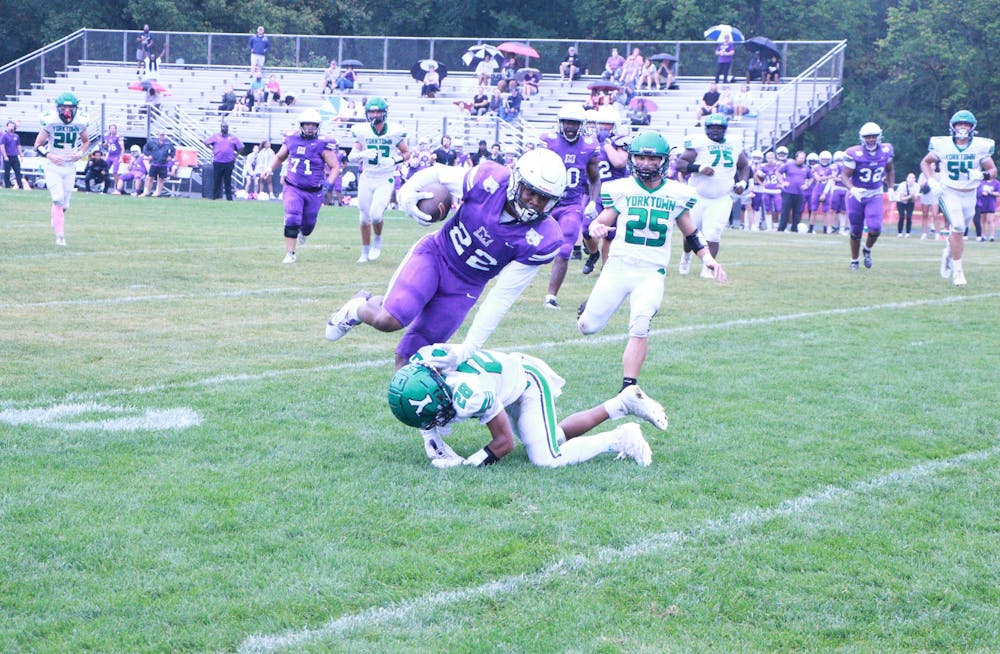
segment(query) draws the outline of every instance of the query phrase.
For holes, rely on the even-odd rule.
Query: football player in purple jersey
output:
[[[306,109],[299,117],[299,131],[287,134],[268,171],[272,176],[287,158],[288,164],[284,179],[283,200],[285,212],[284,230],[286,253],[283,263],[296,263],[296,244],[303,244],[315,227],[319,211],[323,203],[323,192],[332,189],[341,169],[336,140],[319,137],[319,127],[322,119],[316,109]]]
[[[544,307],[559,309],[557,294],[565,278],[573,248],[580,237],[584,211],[589,200],[596,204],[600,199],[599,147],[597,142],[586,135],[584,127],[586,116],[582,105],[566,104],[557,114],[557,131],[540,136],[543,146],[556,153],[561,159],[567,171],[567,182],[565,194],[552,213],[562,230],[563,243],[553,264]]]
[[[108,131],[103,140],[102,147],[107,152],[107,161],[109,168],[109,172],[113,177],[112,186],[116,187],[119,175],[119,168],[122,155],[124,151],[122,139],[117,132],[117,125],[111,124]]]
[[[863,257],[865,268],[872,268],[871,250],[881,233],[883,214],[883,183],[892,189],[895,184],[893,164],[893,145],[881,142],[882,130],[875,122],[867,122],[859,130],[860,145],[851,146],[846,150],[841,177],[848,190],[847,213],[850,226],[850,247],[851,253],[850,270],[859,270],[859,250]],[[861,248],[861,238],[866,225],[868,230],[864,249]]]
[[[619,135],[617,126],[620,118],[618,111],[609,105],[603,105],[596,111],[595,124],[595,134],[599,144],[598,164],[601,184],[616,179],[627,177],[628,147],[632,135],[626,129]],[[613,232],[604,239],[593,239],[589,232],[590,225],[603,209],[602,200],[588,202],[585,209],[583,225],[583,243],[588,253],[582,271],[584,275],[592,273],[599,258],[603,261],[607,259],[610,240],[614,238]]]

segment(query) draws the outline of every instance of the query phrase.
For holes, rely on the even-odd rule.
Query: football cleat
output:
[[[583,267],[582,271],[585,276],[593,272],[597,261],[600,257],[600,253],[596,252],[588,255]]]
[[[859,262],[853,259],[850,263],[850,270],[853,271],[858,271],[860,268]]]
[[[337,341],[345,335],[355,326],[362,322],[359,318],[350,318],[351,313],[357,317],[357,309],[371,297],[371,293],[367,291],[363,290],[359,292],[339,309],[331,314],[326,327],[325,334],[326,339],[332,341]]]
[[[587,300],[584,300],[579,306],[577,312],[577,316],[578,320],[581,317],[585,310],[587,305]]]
[[[296,252],[286,252],[286,254],[282,262],[282,263],[287,264],[292,264],[296,263]]]
[[[941,258],[940,271],[939,271],[942,278],[947,279],[951,277],[952,265],[952,260],[950,254],[950,245],[946,245],[942,254]]]
[[[65,246],[66,244],[65,239],[63,235],[57,235],[56,238],[56,245],[59,246]]]
[[[356,263],[365,263],[369,262],[369,256],[366,254],[362,253],[357,260]]]
[[[967,282],[963,271],[955,270],[953,273],[952,279],[953,285],[958,286],[965,286]]]
[[[651,464],[652,455],[650,447],[642,435],[640,427],[637,423],[628,423],[617,428],[618,436],[616,443],[611,447],[619,453],[616,459],[632,458],[639,466],[646,467]]]
[[[870,269],[873,264],[871,254],[871,250],[866,248],[862,250],[864,267]]]
[[[378,259],[381,254],[381,247],[373,244],[369,250],[368,259],[370,261],[374,261]]]
[[[301,246],[305,245],[308,237],[304,234],[300,232],[298,236],[297,237],[297,243],[300,247]]]
[[[545,308],[554,309],[560,309],[560,305],[555,295],[547,295],[543,305]]]
[[[702,266],[700,274],[700,277],[706,279],[714,279],[714,275],[713,271],[706,266]]]
[[[661,430],[666,430],[668,426],[668,418],[661,404],[644,393],[638,386],[633,384],[622,390],[618,395],[627,414],[641,418],[649,422]]]
[[[691,252],[684,252],[681,257],[678,269],[680,275],[685,275],[689,274],[691,265]]]

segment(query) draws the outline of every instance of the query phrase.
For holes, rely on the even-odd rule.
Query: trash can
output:
[[[202,165],[202,197],[208,199],[213,199],[214,179],[214,170],[213,165]]]

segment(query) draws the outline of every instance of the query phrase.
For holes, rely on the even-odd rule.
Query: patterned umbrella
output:
[[[734,43],[741,42],[745,40],[742,32],[738,29],[727,24],[720,24],[709,28],[704,33],[704,37],[709,40],[713,40],[719,42],[723,41],[725,34],[728,33]]]
[[[499,54],[498,48],[494,46],[486,44],[481,44],[470,47],[462,57],[463,62],[467,65],[472,65],[475,60],[486,59],[492,59],[496,64],[495,59]]]

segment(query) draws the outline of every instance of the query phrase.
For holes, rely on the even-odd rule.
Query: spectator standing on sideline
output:
[[[109,174],[109,167],[107,162],[104,158],[102,151],[98,149],[92,153],[85,168],[84,175],[84,184],[87,192],[94,192],[91,187],[91,182],[103,184],[101,192],[108,193],[111,188],[111,178]]]
[[[42,115],[40,129],[34,144],[35,152],[46,160],[42,164],[46,185],[52,202],[51,211],[51,222],[56,238],[56,246],[65,246],[64,230],[65,212],[69,207],[72,194],[75,187],[76,163],[89,148],[89,137],[87,131],[87,118],[78,111],[79,101],[73,93],[62,93],[56,98],[56,110]]]
[[[248,199],[252,200],[256,199],[260,184],[260,169],[258,163],[258,158],[260,151],[259,145],[254,145],[249,154],[246,155],[243,166],[244,188]]]
[[[619,81],[621,74],[621,70],[625,62],[625,58],[620,55],[617,48],[612,48],[611,53],[607,59],[602,74],[603,79],[611,81]]]
[[[157,197],[162,194],[164,181],[168,175],[170,160],[175,154],[175,147],[172,142],[168,140],[164,132],[160,132],[155,140],[148,141],[143,149],[143,153],[150,158],[150,162],[148,174],[145,180],[144,197]],[[157,181],[157,188],[155,193],[151,193],[153,180]]]
[[[109,168],[109,172],[113,178],[113,182],[112,186],[117,186],[120,163],[124,149],[123,142],[117,131],[117,124],[111,124],[107,133],[104,137],[102,145],[102,149],[107,153],[107,161]]]
[[[265,59],[270,49],[271,44],[268,36],[265,35],[265,31],[263,26],[258,26],[256,30],[256,34],[250,37],[248,41],[248,48],[250,56],[250,70],[251,74],[258,73],[262,73],[265,63]]]
[[[265,139],[260,143],[257,157],[258,169],[260,172],[259,192],[264,199],[269,199],[275,197],[273,190],[273,174],[271,174],[270,169],[275,157],[275,153],[269,140]]]
[[[322,118],[316,109],[306,109],[299,115],[299,132],[289,133],[268,168],[261,173],[273,176],[287,158],[289,163],[284,180],[283,201],[285,214],[284,233],[286,253],[283,264],[295,264],[297,259],[296,246],[304,245],[308,236],[313,232],[323,200],[324,192],[332,190],[341,170],[337,144],[335,140],[320,137],[319,130]]]
[[[805,188],[810,172],[806,162],[806,153],[800,150],[796,152],[795,159],[791,161],[786,160],[778,167],[778,175],[781,186],[781,210],[778,228],[778,232],[784,232],[788,228],[793,232],[797,232],[802,213]]]
[[[897,233],[897,237],[902,237],[909,238],[912,230],[912,219],[916,197],[919,190],[916,183],[916,175],[912,172],[907,175],[904,181],[899,183],[896,187],[896,203],[898,215]]]
[[[229,133],[229,125],[223,121],[220,126],[220,131],[212,136],[205,140],[205,144],[213,148],[213,200],[219,199],[224,185],[227,201],[233,201],[232,176],[236,158],[244,146],[239,138]]]
[[[22,188],[23,183],[20,164],[21,148],[18,134],[16,132],[16,123],[13,121],[8,121],[4,132],[0,139],[0,154],[3,158],[4,184],[5,188],[11,188],[11,173],[13,171],[17,189]]]
[[[735,52],[735,47],[730,33],[723,33],[722,42],[718,44],[716,49],[717,65],[714,81],[717,83],[721,80],[723,84],[731,82],[731,68]]]
[[[997,199],[1000,195],[1000,180],[994,178],[989,180],[984,179],[981,183],[977,192],[978,196],[977,207],[981,217],[983,234],[980,240],[995,242],[997,235],[996,212]]]
[[[441,137],[440,146],[432,153],[433,159],[436,163],[451,166],[455,164],[456,158],[456,153],[452,146],[452,140],[450,136],[446,135]]]

